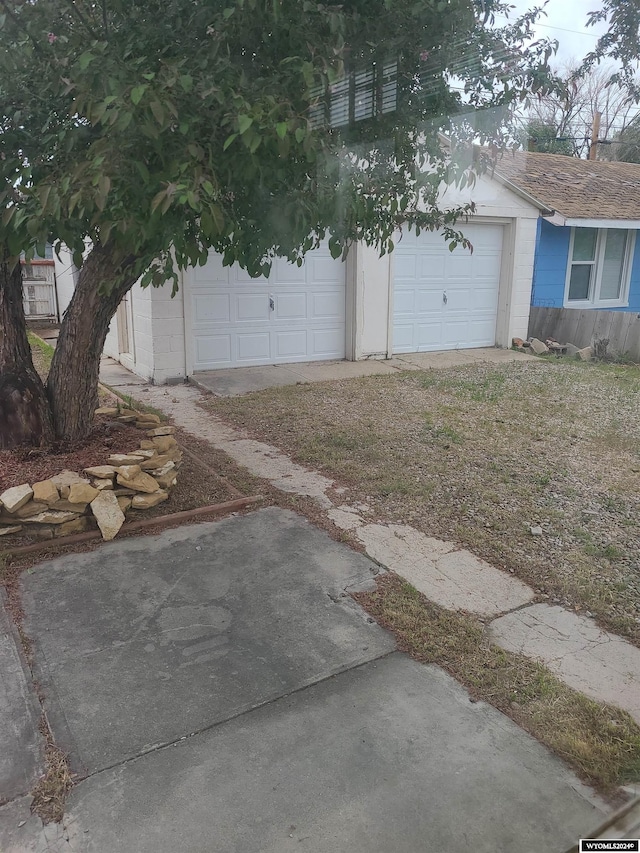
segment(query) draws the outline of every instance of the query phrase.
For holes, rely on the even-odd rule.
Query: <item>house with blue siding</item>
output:
[[[589,345],[594,338],[608,339],[612,349],[624,352],[640,351],[640,241],[637,236],[640,225],[640,164],[584,160],[557,155],[528,152],[504,153],[497,164],[495,177],[536,202],[541,210],[537,228],[529,332],[537,337],[552,337],[566,342],[568,332],[576,339],[571,341],[579,346]],[[626,318],[615,318],[614,313],[628,314]]]

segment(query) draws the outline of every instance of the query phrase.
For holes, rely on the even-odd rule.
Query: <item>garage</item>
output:
[[[405,231],[394,252],[393,321],[393,353],[402,353],[495,346],[502,257],[503,226],[492,224],[465,224],[460,228],[473,244],[473,253],[459,245],[451,253],[440,232],[423,232],[418,236],[413,232]]]
[[[345,358],[345,263],[332,258],[325,246],[308,253],[301,267],[281,259],[275,259],[269,278],[252,279],[240,266],[223,267],[221,255],[211,254],[207,265],[190,269],[191,321],[194,371],[230,367],[340,359]]]

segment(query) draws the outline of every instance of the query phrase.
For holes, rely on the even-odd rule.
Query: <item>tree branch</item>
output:
[[[66,3],[77,17],[94,40],[99,41],[101,40],[98,34],[94,31],[89,22],[76,6],[74,0],[66,0]]]
[[[12,10],[5,0],[0,0],[0,4],[5,11],[7,15],[12,21],[18,29],[21,32],[25,31],[25,27]],[[44,53],[41,49],[40,45],[30,32],[27,30],[27,34],[33,45],[34,49],[40,57],[44,57]]]

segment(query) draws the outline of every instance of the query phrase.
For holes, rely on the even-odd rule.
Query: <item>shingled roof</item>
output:
[[[531,196],[544,207],[549,208],[567,219],[601,219],[640,220],[640,164],[583,160],[568,156],[528,152],[515,152],[505,151],[499,157],[495,167],[495,172],[515,187]]]

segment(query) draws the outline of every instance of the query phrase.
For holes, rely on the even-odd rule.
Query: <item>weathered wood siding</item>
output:
[[[623,355],[635,362],[640,362],[640,314],[629,312],[587,309],[583,310],[541,307],[531,307],[528,334],[543,341],[551,337],[561,343],[571,343],[579,347],[590,346],[594,340],[609,340],[608,351],[611,355]]]

